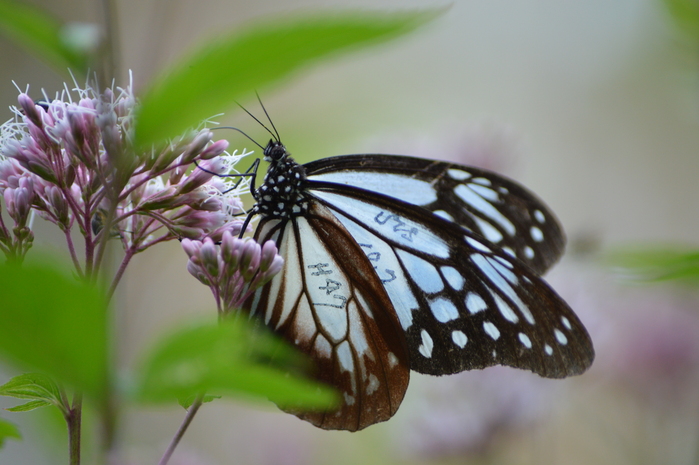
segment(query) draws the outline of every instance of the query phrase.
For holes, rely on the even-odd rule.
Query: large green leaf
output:
[[[79,44],[74,41],[70,40],[72,26],[64,26],[56,19],[36,8],[23,3],[5,0],[0,0],[0,30],[9,37],[33,52],[39,57],[47,61],[60,73],[65,75],[70,68],[74,74],[85,75],[87,70],[88,56],[86,50],[81,48]]]
[[[370,12],[335,12],[298,17],[284,17],[255,24],[214,42],[196,52],[192,57],[164,73],[141,98],[141,105],[136,128],[136,145],[145,146],[160,142],[198,124],[207,118],[225,111],[237,101],[250,97],[254,91],[279,81],[315,61],[403,35],[434,18],[441,10],[384,13]]]
[[[244,320],[237,319],[233,321],[227,320],[220,323],[201,324],[186,327],[164,338],[148,356],[140,375],[136,394],[141,400],[153,402],[171,402],[177,398],[183,399],[202,393],[216,395],[229,394],[251,398],[268,398],[279,405],[288,407],[325,408],[334,405],[337,399],[333,391],[308,379],[303,373],[311,367],[303,357],[264,328],[256,327]]]
[[[78,281],[66,273],[46,263],[28,265],[22,266],[11,264],[0,265],[0,357],[24,369],[30,369],[46,373],[63,384],[73,387],[94,398],[101,399],[105,392],[107,377],[107,356],[106,301],[102,293],[92,286]]]
[[[9,438],[21,439],[21,435],[17,427],[12,423],[0,418],[0,448],[2,448],[6,439]]]
[[[664,3],[676,24],[683,32],[687,34],[687,37],[696,42],[699,38],[699,0],[663,0]]]

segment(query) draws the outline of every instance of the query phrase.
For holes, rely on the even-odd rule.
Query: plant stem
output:
[[[203,394],[199,394],[188,410],[186,415],[176,434],[175,435],[160,461],[159,460],[159,465],[166,465],[174,452],[175,449],[183,436],[198,410],[201,406],[203,402]]]
[[[72,407],[66,416],[69,438],[69,449],[70,465],[80,465],[81,440],[81,427],[82,405],[82,393],[77,393],[74,395]]]

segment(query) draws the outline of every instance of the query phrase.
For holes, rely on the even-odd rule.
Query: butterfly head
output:
[[[273,163],[285,159],[288,155],[286,148],[279,140],[270,139],[269,143],[268,143],[263,152],[265,161]]]

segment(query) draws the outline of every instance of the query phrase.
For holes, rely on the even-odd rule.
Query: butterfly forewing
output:
[[[408,342],[412,369],[424,373],[439,375],[500,364],[531,370],[543,376],[558,378],[581,373],[591,364],[594,354],[588,334],[576,316],[559,296],[529,268],[475,234],[414,205],[356,187],[322,182],[311,182],[308,190],[332,211],[354,238],[375,269],[392,302]]]
[[[562,229],[555,217],[541,200],[520,185],[496,173],[452,163],[402,156],[369,154],[371,155],[351,155],[328,158],[305,164],[310,181],[326,181],[351,185],[390,196],[431,211],[435,214],[460,225],[478,234],[504,251],[526,263],[534,272],[540,275],[559,259],[563,251],[565,240]]]
[[[343,400],[339,409],[329,412],[291,411],[298,416],[324,429],[343,429],[354,431],[389,418],[396,412],[407,388],[409,377],[409,363],[406,342],[395,314],[389,310],[392,304],[369,262],[349,233],[325,207],[312,202],[306,215],[287,220],[263,220],[256,231],[256,239],[262,242],[269,239],[275,239],[286,262],[281,275],[257,292],[245,305],[261,318],[272,328],[313,358],[317,366],[319,380],[337,388]]]

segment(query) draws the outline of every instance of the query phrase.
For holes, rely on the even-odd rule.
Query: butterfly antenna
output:
[[[277,141],[279,140],[278,135],[273,132],[262,122],[249,111],[239,103],[237,102],[236,102],[240,108],[244,111],[251,117],[259,124],[271,134],[274,139],[275,137]],[[276,127],[275,130],[276,132]]]
[[[218,127],[214,128],[211,128],[211,130],[228,129],[237,131],[242,134],[250,140],[256,145],[262,149],[264,150],[264,147],[257,142],[251,137],[240,129],[239,128],[231,127]]]
[[[259,95],[256,90],[256,95],[259,103],[263,110],[270,124],[274,130],[274,132],[276,135],[277,141],[280,142],[281,140],[278,131],[270,117],[264,105],[263,104],[261,99]]]

